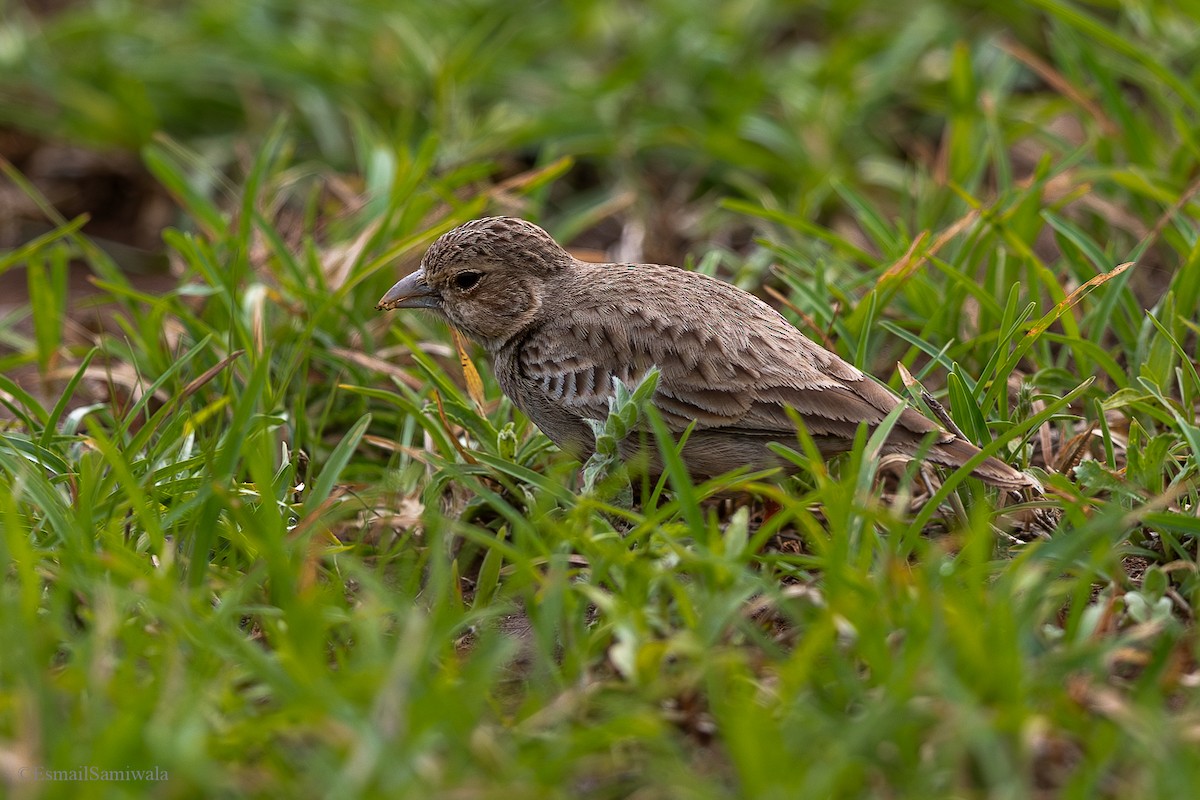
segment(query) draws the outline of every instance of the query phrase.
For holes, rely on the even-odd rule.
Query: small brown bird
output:
[[[795,427],[786,409],[797,411],[823,454],[848,450],[860,422],[872,428],[901,402],[895,394],[834,354],[812,342],[772,308],[749,293],[708,276],[662,265],[585,263],[574,258],[538,226],[517,218],[493,217],[471,221],[443,235],[427,251],[419,269],[396,283],[381,299],[376,309],[429,308],[488,349],[502,391],[558,446],[582,459],[592,452],[595,437],[585,421],[606,419],[615,376],[632,387],[655,365],[662,371],[652,403],[675,435],[697,423],[681,454],[692,475],[708,478],[740,467],[763,468],[788,465],[766,447],[767,443],[794,441]],[[927,460],[953,469],[980,452],[976,446],[907,407],[891,432],[884,451],[912,455],[922,452]],[[1007,490],[1036,486],[1036,480],[993,457],[973,470],[980,479]]]

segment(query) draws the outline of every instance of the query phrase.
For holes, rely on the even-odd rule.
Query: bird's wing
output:
[[[679,433],[695,419],[698,429],[719,428],[751,434],[791,434],[795,427],[786,409],[796,409],[814,436],[852,438],[859,423],[878,424],[899,401],[895,395],[843,360],[810,341],[766,304],[725,283],[664,266],[671,284],[648,289],[645,281],[625,291],[611,284],[602,301],[575,304],[570,313],[545,322],[527,336],[518,355],[518,369],[549,402],[580,418],[605,419],[614,376],[632,386],[654,365],[662,371],[654,403],[670,429]],[[932,422],[914,411],[905,411],[898,426],[918,436],[937,429]]]

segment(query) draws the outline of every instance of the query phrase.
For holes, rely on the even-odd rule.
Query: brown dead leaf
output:
[[[1107,136],[1116,137],[1119,133],[1119,129],[1095,101],[1090,98],[1087,93],[1075,85],[1051,65],[1023,45],[1009,38],[1003,38],[1000,43],[1000,48],[1025,65],[1040,77],[1053,89],[1082,108],[1096,121]]]
[[[1095,276],[1077,288],[1055,307],[1055,313],[1046,316],[1030,328],[1026,335],[1032,337],[1040,336],[1046,329],[1087,295],[1094,288],[1120,275],[1136,263],[1131,261],[1119,265],[1109,272]]]
[[[406,370],[382,358],[370,355],[361,351],[345,348],[336,347],[329,349],[331,353],[364,368],[375,371],[392,378],[415,390],[419,390],[425,385],[422,381],[411,374]]]
[[[465,339],[457,329],[451,328],[454,343],[462,368],[467,392],[479,412],[483,415],[485,401],[481,376],[471,360],[467,352]]]

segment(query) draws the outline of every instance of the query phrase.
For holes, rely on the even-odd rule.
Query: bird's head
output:
[[[508,217],[489,217],[469,222],[444,234],[430,246],[417,270],[395,284],[377,304],[376,309],[421,308],[435,311],[457,328],[491,349],[498,348],[533,322],[542,306],[547,282],[573,263],[573,258],[541,228],[524,220]]]

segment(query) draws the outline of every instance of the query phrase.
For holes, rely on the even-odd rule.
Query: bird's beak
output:
[[[380,300],[376,306],[376,310],[388,310],[400,308],[420,308],[437,309],[441,307],[441,300],[437,293],[430,288],[425,280],[425,274],[423,269],[418,269],[395,284]]]

